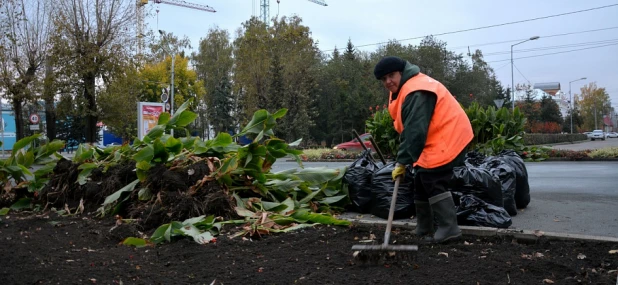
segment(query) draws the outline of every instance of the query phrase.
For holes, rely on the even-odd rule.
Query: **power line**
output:
[[[551,53],[542,54],[515,58],[512,60],[531,58],[545,56],[559,54],[572,52],[584,50],[592,49],[610,46],[618,45],[618,43],[612,43],[614,44],[609,44],[591,47],[578,49],[564,51]],[[489,61],[486,63],[491,63],[509,61],[512,59],[506,59],[502,60]]]
[[[571,44],[564,45],[548,46],[534,48],[526,49],[519,49],[512,52],[519,53],[537,51],[556,49],[560,49],[578,47],[596,45],[618,43],[618,39],[613,39],[609,40],[597,41],[591,42],[587,42]],[[508,54],[511,52],[509,51],[498,51],[500,52],[495,52],[483,54],[484,57],[489,56]]]
[[[609,5],[601,6],[587,9],[557,14],[540,17],[522,20],[491,25],[459,30],[454,31],[435,34],[432,34],[432,36],[439,36],[460,33],[473,31],[491,28],[504,26],[545,19],[586,12],[596,10],[617,6],[618,4],[611,4]],[[425,36],[421,36],[403,39],[393,41],[399,42],[417,39],[421,39],[427,37]],[[380,42],[356,46],[357,48],[362,47],[384,44],[390,41],[384,42]],[[326,51],[331,51],[335,49],[331,49],[329,50],[323,50]]]
[[[618,25],[613,27],[603,28],[583,31],[573,32],[559,34],[547,35],[543,35],[539,37],[544,39],[548,38],[557,37],[570,35],[587,33],[594,32],[609,30],[614,29],[618,29]],[[475,47],[500,44],[523,41],[527,39],[513,39],[513,40],[485,43],[479,44],[475,44],[463,46],[453,47],[449,48],[452,50],[462,49],[466,49],[470,47]]]
[[[523,74],[514,63],[513,65],[515,68],[524,79],[530,84],[532,83],[523,75]]]

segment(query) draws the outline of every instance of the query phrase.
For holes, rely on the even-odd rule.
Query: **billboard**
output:
[[[138,139],[142,140],[147,133],[153,128],[157,125],[158,119],[160,114],[164,112],[164,103],[144,102],[138,102]]]

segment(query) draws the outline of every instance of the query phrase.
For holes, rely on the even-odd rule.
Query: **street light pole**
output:
[[[171,57],[171,78],[170,99],[171,100],[170,107],[170,115],[172,115],[173,117],[174,107],[174,90],[175,84],[174,85],[175,70],[175,54],[173,53],[169,47],[165,49],[170,53]],[[159,30],[159,32],[161,36],[165,36],[165,34],[163,30]],[[172,137],[174,133],[172,128],[171,133]],[[164,39],[167,44],[167,40],[165,37]]]
[[[570,116],[570,133],[573,134],[573,118],[574,104],[572,100],[571,91],[571,83],[574,82],[587,79],[586,77],[582,77],[584,78],[577,79],[569,82],[569,92]]]
[[[511,87],[512,97],[512,108],[514,112],[515,102],[515,90],[514,81],[513,68],[514,64],[513,59],[513,47],[520,44],[527,42],[527,41],[536,40],[540,38],[539,36],[534,36],[530,38],[521,42],[511,45],[511,75],[512,83]]]

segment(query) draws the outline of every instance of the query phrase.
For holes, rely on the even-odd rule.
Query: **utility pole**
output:
[[[570,133],[573,134],[573,118],[574,104],[572,100],[571,91],[571,83],[574,82],[587,79],[586,77],[582,77],[584,78],[577,79],[569,82],[569,92],[570,116]]]
[[[174,112],[174,90],[175,84],[174,85],[175,70],[175,58],[176,54],[175,54],[168,45],[166,49],[171,55],[171,80],[170,97],[171,101],[170,106],[170,115],[173,116]],[[160,36],[165,37],[165,33],[163,30],[159,30]],[[172,137],[174,133],[173,129],[172,128],[171,133]],[[164,38],[164,40],[167,45],[167,39],[168,38]]]

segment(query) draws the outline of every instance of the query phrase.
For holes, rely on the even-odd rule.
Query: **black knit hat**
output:
[[[388,56],[381,59],[374,69],[374,74],[376,79],[380,79],[386,75],[392,72],[399,71],[403,71],[406,65],[406,61],[398,57],[392,56]]]

